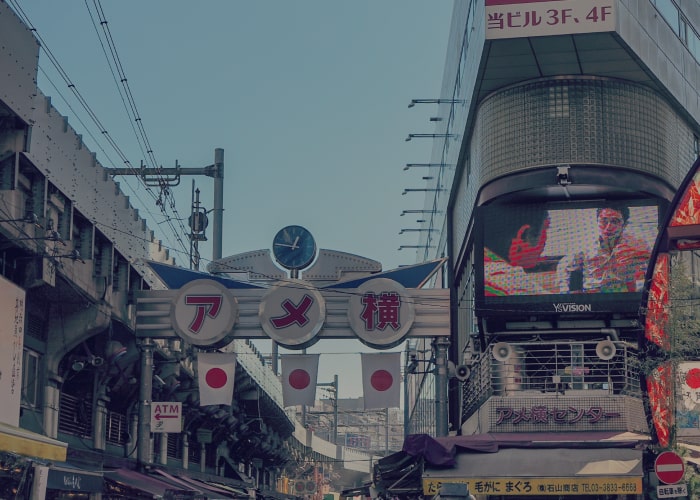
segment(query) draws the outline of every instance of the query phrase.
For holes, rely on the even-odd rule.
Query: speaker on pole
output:
[[[510,358],[513,354],[513,349],[511,345],[506,342],[499,342],[493,345],[492,352],[493,357],[498,361],[504,362]]]
[[[599,359],[606,361],[611,360],[615,356],[616,352],[616,347],[614,343],[608,339],[603,341],[598,342],[596,346],[596,353]]]
[[[470,374],[470,369],[468,366],[464,365],[457,365],[455,368],[455,378],[463,382],[467,380],[469,378]]]

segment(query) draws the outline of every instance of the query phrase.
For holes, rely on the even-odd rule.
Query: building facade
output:
[[[540,466],[484,468],[468,455],[456,477],[493,486],[478,493],[491,497],[533,494],[504,488],[508,480],[528,478],[531,488],[587,498],[619,498],[592,493],[643,495],[656,481],[650,457],[641,451],[652,434],[643,401],[640,311],[648,260],[668,204],[699,152],[700,2],[676,0],[541,1],[534,2],[468,0],[455,2],[441,93],[438,99],[417,99],[411,104],[436,106],[433,154],[429,163],[416,260],[450,256],[448,282],[453,294],[453,328],[449,359],[470,369],[465,381],[450,379],[449,433],[464,436],[485,435],[514,447],[500,451],[493,463],[514,463],[525,443],[546,442],[537,452]],[[587,448],[598,447],[598,454],[615,461],[615,454],[600,441],[615,442],[635,464],[629,470],[589,476],[590,482],[571,478],[558,455],[587,457]],[[418,409],[432,398],[432,392],[417,391],[409,402],[408,429],[427,428]],[[418,345],[418,352],[430,351],[430,345]]]

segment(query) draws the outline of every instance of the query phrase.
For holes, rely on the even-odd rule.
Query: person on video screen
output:
[[[541,261],[541,255],[545,247],[550,219],[547,210],[539,209],[514,211],[496,225],[485,228],[484,269],[485,296],[532,295],[547,293],[533,274],[526,271],[533,270]]]
[[[643,281],[651,250],[645,241],[624,232],[630,218],[630,212],[627,206],[612,203],[596,210],[596,220],[598,231],[596,243],[567,257],[562,263],[560,274],[560,292],[565,293],[605,293],[642,291]]]

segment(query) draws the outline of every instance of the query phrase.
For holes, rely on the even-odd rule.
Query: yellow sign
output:
[[[531,496],[604,495],[619,495],[642,494],[642,477],[613,477],[596,476],[592,477],[548,478],[504,477],[467,478],[423,478],[423,490],[425,495],[437,495],[443,483],[463,483],[468,485],[470,493],[476,495]]]

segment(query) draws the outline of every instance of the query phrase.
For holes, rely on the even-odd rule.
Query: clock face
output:
[[[304,268],[311,264],[316,254],[316,245],[313,237],[309,231],[303,227],[295,225],[291,225],[280,230],[275,236],[273,242],[273,253],[278,263],[285,268],[295,270]]]

